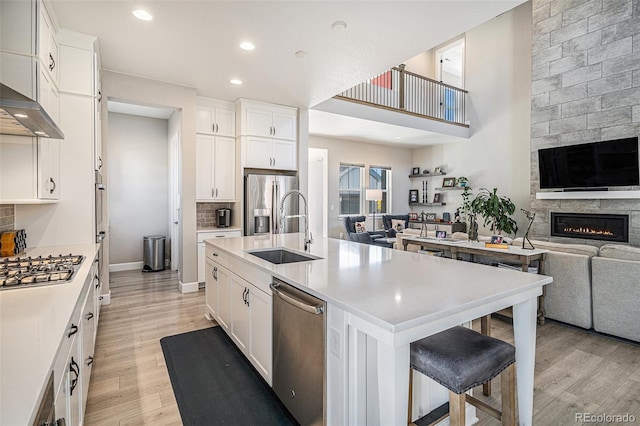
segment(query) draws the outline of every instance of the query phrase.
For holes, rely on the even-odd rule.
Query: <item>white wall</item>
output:
[[[472,133],[468,140],[446,137],[438,139],[445,144],[414,150],[415,165],[432,170],[439,165],[451,176],[468,176],[474,195],[481,188],[498,188],[499,194],[509,196],[518,208],[530,209],[530,110],[531,88],[531,3],[527,2],[466,33],[465,86],[468,91],[468,113]],[[514,216],[522,231],[528,221],[518,209]],[[447,205],[442,211],[455,211],[455,206]]]
[[[405,214],[410,211],[408,204],[408,193],[410,186],[408,176],[411,172],[412,154],[411,149],[364,143],[339,139],[334,139],[310,135],[309,140],[309,147],[318,148],[324,148],[328,150],[328,237],[339,238],[340,233],[344,231],[343,221],[339,217],[339,195],[338,186],[340,166],[341,162],[364,164],[367,169],[369,165],[379,166],[390,166],[392,170],[392,214]],[[379,213],[376,217],[376,229],[382,229],[381,216]],[[370,218],[366,229],[374,229]]]
[[[168,120],[109,112],[108,116],[109,122],[109,144],[107,148],[109,155],[107,191],[110,209],[110,264],[138,262],[143,260],[143,235],[163,235],[169,240],[168,195]],[[170,254],[165,249],[165,257]]]
[[[196,94],[195,89],[103,70],[102,77],[103,97],[140,104],[147,104],[170,107],[182,111],[180,124],[182,147],[181,163],[182,169],[181,187],[182,206],[180,222],[181,232],[181,257],[179,261],[179,281],[185,284],[197,282],[196,249],[195,156],[195,138]],[[103,138],[103,144],[108,147],[110,136],[108,132]],[[103,129],[108,127],[108,119],[105,114],[103,124]],[[110,160],[108,156],[105,160],[107,167]],[[110,264],[115,263],[110,260]]]

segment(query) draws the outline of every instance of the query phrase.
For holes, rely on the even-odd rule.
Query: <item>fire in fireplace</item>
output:
[[[628,242],[628,225],[629,219],[628,215],[612,214],[559,213],[551,212],[551,235],[554,236],[578,238],[617,242]]]

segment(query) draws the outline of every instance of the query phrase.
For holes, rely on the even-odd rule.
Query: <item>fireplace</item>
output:
[[[551,212],[551,235],[553,236],[577,238],[616,242],[628,242],[629,236],[629,216],[617,214],[596,214],[574,213],[559,213]]]

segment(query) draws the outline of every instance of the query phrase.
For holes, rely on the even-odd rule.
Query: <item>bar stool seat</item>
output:
[[[470,403],[502,421],[503,426],[515,424],[515,376],[514,372],[515,360],[515,347],[505,342],[476,332],[468,328],[458,326],[425,338],[411,344],[410,359],[409,424],[411,424],[412,384],[412,372],[415,370],[424,374],[450,390],[449,412],[451,425],[465,425],[465,401]],[[501,395],[502,403],[502,412],[464,393],[474,387],[485,383],[502,373]]]

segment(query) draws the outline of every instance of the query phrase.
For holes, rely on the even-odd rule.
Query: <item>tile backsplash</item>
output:
[[[197,224],[197,228],[206,228],[217,227],[216,214],[216,209],[221,208],[232,208],[231,203],[196,203]]]
[[[0,204],[0,232],[15,229],[15,205]]]

